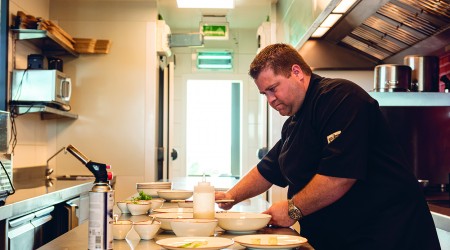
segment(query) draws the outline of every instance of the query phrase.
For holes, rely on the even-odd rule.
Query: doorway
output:
[[[208,176],[239,176],[240,170],[240,134],[241,124],[241,83],[228,80],[188,80],[187,85],[186,122],[186,172],[187,176],[200,176],[204,174]]]

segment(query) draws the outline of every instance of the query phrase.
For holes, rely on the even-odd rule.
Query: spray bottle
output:
[[[113,241],[112,230],[113,216],[114,192],[108,182],[112,179],[112,172],[107,172],[106,169],[110,169],[110,166],[102,163],[92,162],[77,149],[73,145],[68,145],[67,150],[85,165],[95,176],[95,181],[92,189],[89,193],[89,218],[88,249],[113,249]]]

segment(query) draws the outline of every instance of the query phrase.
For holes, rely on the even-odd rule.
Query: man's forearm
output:
[[[321,175],[317,174],[313,178],[304,188],[293,197],[294,204],[301,209],[303,215],[307,215],[315,212],[333,203],[342,197],[352,186],[356,181],[355,179],[340,178]]]
[[[268,182],[258,171],[257,167],[255,167],[249,171],[234,187],[227,192],[235,199],[235,203],[237,203],[260,194],[268,190],[272,185],[272,183]]]

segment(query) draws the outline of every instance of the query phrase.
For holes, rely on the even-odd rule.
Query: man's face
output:
[[[293,68],[289,79],[282,75],[275,75],[272,69],[267,69],[261,72],[255,82],[261,94],[265,95],[270,106],[279,112],[283,116],[293,116],[300,108],[306,94],[307,89],[304,84],[304,77],[302,71],[298,68]]]

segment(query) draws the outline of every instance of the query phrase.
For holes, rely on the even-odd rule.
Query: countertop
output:
[[[89,191],[91,190],[93,184],[93,180],[53,180],[49,186],[45,181],[46,180],[38,181],[30,180],[27,186],[22,185],[22,188],[17,188],[15,193],[6,198],[6,202],[4,206],[0,206],[0,220],[9,219],[35,211],[67,200]]]
[[[81,225],[41,247],[39,250],[55,250],[78,249],[87,249],[88,243],[88,222],[86,222]],[[113,247],[116,250],[127,249],[164,249],[155,243],[159,240],[171,237],[176,237],[173,232],[161,230],[152,240],[141,240],[135,231],[132,228],[126,240],[114,240]],[[236,205],[231,211],[252,212],[262,212],[268,207],[268,203],[259,196],[242,202],[242,203]],[[256,234],[272,234],[295,235],[299,235],[293,228],[270,228],[268,227],[253,233]],[[119,220],[125,220],[140,221],[149,219],[148,215],[133,216],[126,214],[121,214]],[[233,238],[240,235],[236,234],[231,234],[217,227],[215,233],[215,237]],[[235,243],[226,249],[244,249],[246,248],[237,243]],[[307,242],[297,249],[307,250],[313,249]],[[170,207],[177,206],[176,203],[165,203],[163,207]],[[220,211],[219,210],[216,206],[216,211]]]

